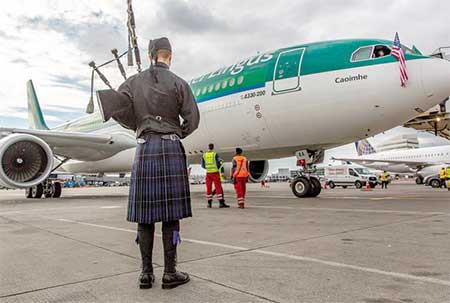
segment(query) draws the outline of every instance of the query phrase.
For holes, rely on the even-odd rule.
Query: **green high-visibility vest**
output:
[[[205,170],[206,168],[207,173],[214,173],[219,172],[219,168],[217,167],[216,160],[216,153],[211,151],[209,152],[204,153],[203,157],[205,165]]]

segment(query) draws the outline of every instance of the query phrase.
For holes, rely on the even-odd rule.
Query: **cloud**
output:
[[[110,16],[105,15],[101,10],[97,12],[91,12],[82,17],[84,19],[74,19],[66,18],[63,14],[53,17],[45,18],[41,16],[27,17],[22,17],[22,22],[18,29],[22,30],[28,28],[43,32],[48,31],[53,31],[62,35],[68,41],[74,44],[80,50],[90,55],[84,59],[88,62],[92,58],[103,60],[110,59],[111,56],[109,51],[113,48],[125,48],[127,39],[126,30],[122,21]]]
[[[57,86],[78,89],[84,91],[90,90],[90,85],[85,84],[85,82],[90,81],[88,78],[84,77],[80,77],[74,76],[74,77],[63,75],[51,75],[51,79],[54,83],[53,86]]]
[[[9,34],[2,30],[0,30],[0,37],[1,39],[10,40],[16,40],[19,38],[14,36],[13,36]]]
[[[196,34],[205,32],[228,31],[230,27],[226,20],[211,12],[211,10],[207,7],[198,5],[195,1],[173,0],[167,0],[160,8],[160,10],[157,15],[156,23],[161,25],[169,31],[181,33],[194,33]]]

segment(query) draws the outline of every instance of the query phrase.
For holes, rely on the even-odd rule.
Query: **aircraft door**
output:
[[[298,48],[280,52],[276,61],[273,77],[273,94],[279,94],[297,91],[301,89],[300,84],[300,73],[302,60],[305,48]]]

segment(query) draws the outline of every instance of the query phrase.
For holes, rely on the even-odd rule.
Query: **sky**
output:
[[[157,1],[145,0],[133,0],[138,40],[144,67],[148,66],[147,51],[148,39],[165,35],[171,40],[174,52],[173,71],[187,80],[263,51],[301,43],[347,38],[372,38],[393,39],[395,32],[399,32],[401,42],[409,46],[414,45],[424,53],[429,53],[441,46],[450,46],[450,31],[446,22],[450,8],[450,1],[372,0],[338,0],[270,1],[247,0],[243,1],[219,0],[215,1],[199,0],[194,1],[176,0]],[[26,93],[25,83],[29,78],[33,80],[47,123],[52,126],[83,115],[89,98],[90,86],[90,70],[88,63],[93,60],[99,64],[112,58],[110,50],[115,47],[121,52],[127,49],[126,10],[126,0],[66,1],[48,0],[15,0],[4,3],[0,12],[0,61],[3,71],[0,75],[0,127],[27,127]],[[121,76],[113,63],[102,70],[115,88],[121,83]],[[292,166],[294,159],[272,161],[271,170],[279,166]],[[330,153],[354,154],[353,146],[348,145]],[[406,131],[397,128],[383,136],[395,135]],[[96,89],[104,88],[100,80],[96,80]],[[137,72],[134,67],[126,69],[129,75]],[[373,140],[384,140],[382,136]]]

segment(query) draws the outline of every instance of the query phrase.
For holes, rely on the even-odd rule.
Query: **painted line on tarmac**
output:
[[[351,212],[366,213],[372,213],[401,214],[422,215],[450,215],[449,213],[441,212],[428,212],[406,211],[387,210],[367,209],[359,209],[337,208],[318,208],[320,207],[314,208],[315,207],[308,208],[304,207],[296,208],[296,209],[303,210],[307,210],[328,211]]]
[[[108,209],[125,208],[125,206],[102,206],[96,205],[98,206],[86,206],[66,207],[46,208],[40,208],[28,209],[13,211],[8,211],[0,212],[0,215],[17,214],[22,214],[38,212],[59,211],[59,210],[66,211],[84,209]]]
[[[288,207],[266,206],[251,205],[247,208],[274,208],[287,209],[320,211],[343,212],[349,212],[366,213],[397,214],[420,215],[445,215],[450,216],[450,213],[440,212],[428,212],[406,211],[389,210],[375,209],[361,209],[339,208],[335,208],[313,207]]]
[[[441,285],[450,286],[450,281],[427,277],[416,276],[408,274],[381,270],[373,268],[365,267],[343,263],[307,257],[275,252],[258,249],[254,249],[225,244],[214,242],[183,238],[183,241],[198,244],[224,248],[231,249],[241,252],[255,253],[270,256],[284,258],[330,266],[333,267],[343,268],[370,273],[393,277]],[[58,221],[71,223],[106,229],[126,232],[131,233],[136,233],[136,230],[115,227],[70,220],[66,219],[55,219]],[[156,234],[157,236],[161,236],[160,234]]]

